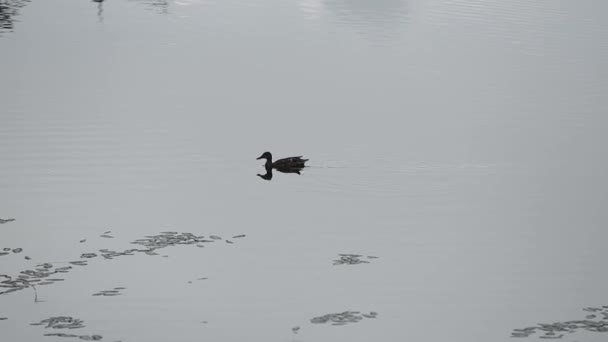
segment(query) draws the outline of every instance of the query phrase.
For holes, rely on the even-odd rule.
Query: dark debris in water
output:
[[[5,317],[0,317],[0,321],[6,320],[9,318]]]
[[[84,323],[85,322],[79,319],[67,316],[59,316],[55,317],[51,317],[43,320],[37,323],[32,323],[29,325],[38,326],[46,325],[45,329],[46,328],[61,329],[77,329],[85,327]]]
[[[68,316],[58,316],[56,317],[52,317],[43,320],[37,323],[32,323],[29,325],[38,326],[45,326],[45,328],[60,329],[80,329],[85,327],[84,321],[79,319]],[[100,335],[81,335],[65,333],[45,333],[44,336],[49,336],[71,338],[78,338],[82,340],[95,341],[101,340],[104,338]]]
[[[205,277],[203,277],[195,279],[198,281],[202,280],[206,280],[209,278]],[[189,284],[193,283],[193,281],[188,281]]]
[[[80,335],[61,333],[46,333],[48,334],[44,334],[44,336],[53,336],[57,337],[74,338],[78,338],[82,340],[92,341],[96,341],[101,340],[104,338],[100,335]]]
[[[584,320],[576,320],[546,324],[539,324],[535,326],[512,330],[511,337],[518,338],[525,338],[537,333],[542,334],[538,338],[545,339],[560,339],[567,334],[571,334],[583,330],[591,332],[608,332],[608,305],[600,307],[592,307],[584,308],[583,311],[594,314],[587,314]]]
[[[213,240],[208,240],[203,236],[199,236],[189,233],[164,232],[159,235],[147,236],[145,238],[136,240],[130,243],[143,246],[152,249],[156,249],[178,245],[196,245],[208,242],[212,242],[215,240],[221,240],[221,237],[213,235],[208,237]]]
[[[92,295],[95,296],[118,296],[123,294],[119,292],[122,290],[124,290],[127,288],[123,287],[116,287],[111,290],[102,290]]]
[[[184,245],[194,245],[202,248],[204,243],[214,242],[223,238],[213,235],[208,237],[212,240],[208,240],[203,236],[198,236],[191,233],[164,232],[158,235],[148,236],[131,242],[131,244],[139,245],[144,248],[134,248],[121,251],[114,251],[107,249],[100,249],[99,254],[95,253],[83,253],[80,257],[84,259],[90,259],[100,256],[106,259],[113,259],[120,256],[131,256],[137,253],[149,255],[159,255],[156,251],[166,247]],[[35,286],[52,284],[63,279],[46,279],[51,275],[59,273],[68,273],[72,268],[72,266],[88,266],[88,260],[76,260],[67,262],[71,266],[59,267],[55,268],[53,263],[45,263],[36,265],[34,269],[22,271],[18,276],[0,275],[0,295],[6,294],[25,289],[31,287],[36,290]],[[11,252],[16,253],[20,253],[22,248],[4,248],[0,255],[4,255]]]
[[[15,254],[21,253],[23,250],[23,248],[15,248],[5,247],[5,249],[4,247],[0,253],[0,257],[1,256],[9,255],[11,252]]]
[[[333,261],[333,265],[352,265],[365,263],[369,263],[369,261],[363,260],[360,259],[365,256],[357,254],[338,254],[340,258],[341,259],[335,260]],[[367,256],[368,259],[375,259],[379,257],[373,256]]]
[[[97,254],[95,253],[84,253],[82,254],[81,254],[80,258],[93,258],[97,257]]]
[[[0,279],[5,279],[0,281],[0,295],[22,290],[26,288],[37,286],[48,285],[52,284],[57,281],[61,281],[64,279],[54,278],[48,278],[52,275],[60,273],[64,273],[73,267],[70,266],[58,268],[54,268],[52,264],[48,263],[43,263],[45,264],[36,265],[34,269],[22,271],[19,275],[15,276],[3,275],[5,274],[0,275]]]
[[[367,314],[362,313],[358,311],[344,311],[346,312],[328,314],[312,318],[310,322],[314,324],[320,324],[343,325],[350,324],[359,322],[364,318],[376,318],[378,314],[372,311]]]
[[[3,224],[15,221],[15,219],[14,218],[4,219],[0,218],[0,224]]]

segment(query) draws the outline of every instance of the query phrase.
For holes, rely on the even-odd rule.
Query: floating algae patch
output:
[[[96,341],[101,340],[104,338],[100,335],[77,335],[73,334],[57,333],[47,333],[43,335],[46,336],[62,337],[73,338],[78,338],[81,340],[92,341]]]
[[[205,277],[203,277],[195,279],[198,281],[202,280],[206,280],[209,278]],[[193,281],[188,281],[189,284],[193,283]]]
[[[112,259],[121,256],[133,255],[136,253],[142,253],[153,256],[159,255],[156,250],[167,247],[181,245],[197,245],[197,247],[203,247],[202,243],[214,241],[212,240],[205,240],[204,236],[200,236],[190,233],[165,232],[158,235],[150,236],[144,236],[146,237],[130,242],[133,244],[145,247],[144,249],[136,248],[120,251],[114,251],[106,249],[100,249],[101,256],[107,259]]]
[[[86,266],[88,265],[87,261],[70,261],[69,263],[73,265],[80,266]]]
[[[115,287],[114,289],[110,290],[102,290],[92,295],[95,296],[118,296],[123,294],[119,292],[127,288],[121,287]]]
[[[45,264],[36,265],[34,269],[21,271],[19,275],[15,276],[4,275],[0,275],[0,279],[4,278],[5,279],[0,281],[0,295],[9,293],[40,285],[50,285],[57,281],[61,281],[64,279],[54,278],[49,278],[52,274],[63,273],[72,268],[70,266],[54,269],[53,265],[49,263],[43,263]]]
[[[6,247],[5,249],[4,247],[0,253],[0,256],[2,256],[10,254],[11,252],[15,254],[21,253],[23,250],[23,248],[14,248]]]
[[[51,317],[43,320],[37,323],[32,323],[29,325],[36,326],[41,326],[46,325],[45,328],[62,329],[77,329],[85,327],[84,321],[79,319],[67,316],[59,316],[55,317]]]
[[[587,331],[591,332],[604,333],[608,332],[608,305],[600,307],[592,307],[584,308],[583,311],[587,312],[585,319],[551,323],[542,323],[535,326],[517,329],[514,329],[511,334],[511,337],[518,338],[525,338],[538,333],[540,339],[560,339],[567,335],[581,331]]]
[[[67,316],[58,316],[45,319],[37,323],[29,324],[35,326],[45,326],[45,328],[60,329],[80,329],[85,327],[84,321],[79,319]],[[45,333],[44,336],[64,337],[69,338],[78,338],[82,340],[95,341],[104,339],[101,335],[81,335],[65,333]]]
[[[14,218],[4,219],[0,218],[0,224],[3,224],[15,221],[15,219]]]
[[[360,259],[365,256],[357,254],[337,254],[340,258],[337,260],[333,260],[333,265],[352,265],[365,263],[369,263],[369,261],[363,260]],[[368,259],[375,259],[379,257],[371,256],[367,256]]]
[[[344,311],[346,312],[328,314],[321,316],[315,317],[310,320],[311,323],[316,324],[346,325],[347,324],[357,323],[365,318],[376,318],[378,314],[372,311],[367,314],[362,313],[358,311]]]
[[[93,258],[97,257],[97,254],[95,253],[84,253],[82,254],[81,254],[80,258]]]
[[[83,253],[80,257],[86,260],[78,260],[66,262],[71,266],[59,267],[55,268],[53,263],[45,263],[38,265],[33,269],[20,272],[17,276],[0,275],[0,295],[6,294],[32,287],[36,295],[36,285],[49,285],[56,281],[62,281],[58,279],[46,279],[50,276],[57,273],[67,273],[74,266],[88,266],[88,260],[100,256],[106,259],[113,259],[120,256],[131,256],[136,254],[159,255],[156,250],[166,247],[184,245],[194,245],[202,248],[203,243],[213,242],[221,238],[217,236],[210,236],[211,240],[206,240],[204,236],[200,236],[190,233],[165,232],[157,235],[149,236],[130,242],[141,247],[119,251],[115,251],[107,249],[100,249],[98,253]],[[3,253],[18,253],[23,250],[20,248],[4,248]],[[113,292],[106,292],[106,295],[113,295]]]
[[[203,243],[210,243],[223,238],[215,235],[210,235],[208,240],[203,236],[198,236],[194,234],[190,233],[165,232],[158,235],[150,236],[145,236],[144,238],[133,241],[132,244],[140,245],[149,248],[143,252],[152,252],[156,249],[179,245],[195,245],[198,247],[204,247]],[[141,252],[143,250],[134,250]]]

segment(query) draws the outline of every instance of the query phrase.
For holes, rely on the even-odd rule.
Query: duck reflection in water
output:
[[[271,180],[273,176],[273,169],[283,173],[293,173],[300,174],[300,171],[305,167],[305,163],[309,159],[302,159],[302,156],[292,157],[280,159],[273,162],[272,159],[272,154],[269,152],[265,152],[256,160],[262,159],[266,159],[265,167],[266,171],[266,175],[258,174],[259,177],[266,180]]]

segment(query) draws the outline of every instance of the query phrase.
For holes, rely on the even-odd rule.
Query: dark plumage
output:
[[[273,162],[272,159],[272,154],[269,152],[264,152],[261,156],[256,159],[266,159],[265,166],[267,170],[276,169],[280,171],[291,171],[295,173],[299,173],[294,171],[297,169],[305,168],[305,163],[309,159],[302,159],[302,156],[291,157],[287,158],[280,159]]]

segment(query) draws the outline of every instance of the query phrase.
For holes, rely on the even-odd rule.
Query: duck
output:
[[[272,160],[272,154],[269,152],[265,152],[255,160],[266,159],[265,167],[267,171],[268,170],[276,169],[280,171],[285,170],[290,170],[301,169],[305,167],[305,163],[309,159],[302,159],[302,156],[290,157],[277,160],[274,163]]]

